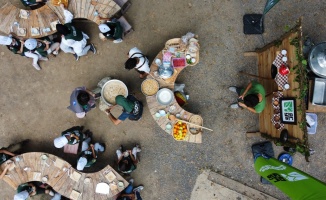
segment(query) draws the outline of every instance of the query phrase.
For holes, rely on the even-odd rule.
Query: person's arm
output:
[[[90,95],[94,97],[95,97],[95,94],[90,90],[86,88],[85,87],[85,91]]]
[[[250,111],[254,113],[257,113],[254,108],[249,107],[247,106],[243,103],[239,102],[239,105],[244,108],[245,108]]]
[[[16,155],[6,150],[2,149],[1,148],[0,153],[2,153],[15,157],[13,156],[17,156]]]
[[[90,146],[92,153],[93,158],[96,158],[95,150],[94,149],[94,145],[92,144],[90,144]]]
[[[139,162],[135,159],[134,155],[133,155],[131,150],[128,150],[129,153],[132,160],[135,165]]]
[[[21,44],[20,49],[17,53],[21,54],[22,52],[23,54],[24,42],[23,40],[20,40]]]
[[[243,100],[243,98],[244,98],[246,94],[252,86],[252,83],[250,82],[243,93],[244,94],[242,94],[238,97]]]
[[[69,11],[64,8],[64,4],[60,4],[61,9],[62,8],[64,16],[65,16],[65,23],[71,23],[73,18],[73,14]]]
[[[7,172],[9,168],[13,165],[13,161],[12,163],[6,165],[6,166],[3,171],[0,175],[0,179],[4,179],[3,178]]]
[[[113,108],[112,107],[108,109],[107,108],[106,112],[109,118],[115,125],[119,125],[122,121],[113,116],[111,112],[109,111]]]

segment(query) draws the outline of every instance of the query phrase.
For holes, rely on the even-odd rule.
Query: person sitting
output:
[[[77,29],[72,25],[72,21],[73,17],[72,13],[65,9],[63,4],[59,4],[62,9],[65,17],[65,24],[63,25],[61,24],[57,24],[56,27],[57,31],[61,34],[62,34],[62,38],[61,42],[60,47],[65,53],[72,53],[75,57],[76,61],[78,61],[80,56],[85,56],[90,49],[95,55],[96,51],[95,46],[91,43],[92,44],[86,46],[87,42],[87,39],[89,39],[88,35],[81,31]]]
[[[78,143],[82,140],[82,144],[81,151],[85,151],[88,147],[88,145],[91,140],[92,132],[91,132],[88,130],[87,129],[85,133],[82,133],[83,127],[81,126],[75,126],[62,132],[60,137],[55,138],[54,141],[54,146],[57,148],[61,148],[65,146],[67,144],[73,145]]]
[[[143,54],[142,53],[138,48],[135,47],[131,49],[130,50],[127,55],[129,59],[125,62],[125,69],[129,70],[134,69],[140,74],[140,78],[144,78],[148,75],[150,71],[150,67],[148,58]]]
[[[11,158],[17,155],[15,155],[15,154],[8,151],[4,149],[0,149],[0,165],[2,164]],[[2,179],[10,168],[12,167],[14,163],[13,162],[9,162],[5,167],[3,171],[2,171],[0,175],[0,179]]]
[[[138,165],[139,160],[137,160],[137,153],[142,151],[141,150],[139,146],[140,145],[135,145],[135,147],[131,150],[124,151],[123,148],[122,144],[120,147],[116,152],[118,159],[117,164],[118,162],[118,171],[119,171],[124,174],[129,174],[137,168],[137,163]]]
[[[26,56],[24,54],[25,51],[27,51],[29,50],[25,48],[23,44],[24,44],[24,41],[10,35],[11,36],[0,36],[0,43],[1,45],[5,45],[9,50],[16,54],[18,54],[22,56]]]
[[[14,200],[25,200],[29,197],[31,197],[40,194],[49,194],[50,196],[54,196],[54,192],[51,188],[47,187],[43,187],[41,182],[34,181],[32,182],[24,183],[18,186],[17,190],[17,194],[14,196]]]
[[[236,103],[231,104],[230,107],[234,109],[241,107],[241,108],[245,108],[250,111],[254,113],[260,113],[264,110],[266,103],[266,99],[265,97],[266,93],[264,87],[256,81],[251,81],[253,82],[250,82],[246,88],[247,89],[240,88],[233,86],[229,87],[229,91],[235,92],[239,95],[238,100],[238,102]]]
[[[101,33],[99,33],[99,35],[100,39],[104,40],[109,39],[113,40],[113,43],[120,43],[124,40],[122,40],[123,33],[123,29],[119,21],[106,21],[108,22],[99,25],[99,29]],[[103,19],[108,19],[106,18],[100,18]]]
[[[67,107],[67,108],[75,113],[78,118],[83,118],[85,117],[87,112],[96,107],[95,102],[95,94],[91,91],[89,90],[85,87],[78,87],[76,88],[75,88],[70,97],[70,106]]]
[[[78,159],[77,164],[77,170],[82,171],[85,167],[89,167],[93,165],[96,161],[97,160],[97,156],[98,152],[103,152],[105,151],[105,147],[104,145],[99,143],[94,143],[96,144],[90,144],[89,146],[86,150],[81,152]]]
[[[118,119],[114,116],[112,115],[111,110],[114,106],[109,107],[111,108],[106,109],[106,112],[110,120],[116,125],[118,125],[123,121],[128,118],[129,118],[129,120],[137,121],[141,118],[143,110],[143,104],[132,95],[128,95],[126,99],[123,95],[119,95],[115,98],[117,105],[118,105],[122,106],[123,110],[121,115],[118,118]]]
[[[116,200],[135,200],[137,196],[137,200],[142,200],[141,196],[140,195],[140,191],[144,189],[144,186],[140,185],[139,186],[135,188],[133,187],[134,179],[130,179],[129,181],[129,185],[122,191]]]

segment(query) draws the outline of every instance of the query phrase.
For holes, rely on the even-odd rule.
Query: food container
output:
[[[171,103],[174,99],[174,94],[171,90],[166,88],[163,88],[159,90],[156,94],[156,98],[159,104],[163,105],[167,105],[171,104]]]
[[[146,96],[152,96],[156,94],[158,92],[159,88],[159,83],[154,79],[148,78],[143,81],[141,85],[141,89],[142,93]]]
[[[172,58],[172,66],[175,68],[182,68],[186,66],[186,59],[184,58]]]
[[[202,126],[203,124],[203,118],[201,116],[197,115],[192,115],[194,116],[190,117],[189,122],[194,124]],[[200,127],[189,124],[188,125],[188,129],[189,133],[193,134],[194,135],[198,134],[198,133],[202,132],[202,128]]]
[[[101,92],[101,98],[105,104],[109,106],[116,105],[115,98],[115,97],[119,95],[124,95],[122,96],[127,97],[128,95],[128,90],[126,85],[121,81],[116,79],[111,79],[113,80],[110,80],[103,85]]]
[[[174,139],[178,141],[180,141],[185,140],[185,139],[187,135],[188,130],[187,125],[186,123],[179,121],[175,123],[173,127],[173,132],[172,134]]]

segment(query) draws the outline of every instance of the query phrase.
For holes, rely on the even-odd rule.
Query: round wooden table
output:
[[[159,126],[167,133],[173,137],[172,133],[173,129],[166,129],[166,125],[169,124],[174,125],[173,121],[169,120],[167,116],[157,118],[155,115],[159,110],[163,110],[167,113],[174,114],[172,115],[180,114],[180,119],[187,121],[195,114],[189,112],[183,109],[177,102],[175,98],[170,105],[165,106],[158,103],[156,99],[156,95],[151,96],[147,96],[146,99],[150,112],[152,116]],[[177,51],[185,53],[187,49],[183,50],[178,48],[178,43],[180,42],[180,38],[175,38],[167,41],[164,49],[158,53],[158,54],[155,58],[150,67],[150,74],[146,77],[154,79],[159,82],[159,88],[167,88],[173,91],[177,77],[184,68],[174,68],[174,74],[170,78],[166,79],[161,78],[157,76],[155,76],[155,72],[157,72],[158,68],[154,61],[158,58],[158,59],[162,60],[163,56],[163,51],[165,51],[169,48],[169,44],[173,44]],[[185,139],[180,141],[195,143],[202,143],[202,131],[195,135],[188,132]],[[199,51],[197,51],[196,59],[196,63],[191,64],[191,66],[196,65],[199,61]],[[190,67],[189,63],[186,67]]]
[[[16,156],[11,159],[14,163],[15,167],[7,172],[3,179],[7,183],[16,190],[20,184],[32,181],[42,181],[42,178],[46,176],[48,180],[46,183],[52,187],[58,193],[71,199],[84,199],[105,200],[115,196],[127,187],[129,183],[116,172],[112,167],[108,165],[103,169],[95,173],[85,173],[77,171],[76,169],[67,162],[60,158],[51,154],[40,152],[31,152]],[[106,195],[95,193],[95,190],[98,183],[117,184],[121,181],[124,183],[124,187],[120,188],[111,189],[109,194]],[[2,170],[5,168],[6,162],[1,165]],[[47,159],[41,159],[46,155]],[[85,179],[90,181],[86,183]]]

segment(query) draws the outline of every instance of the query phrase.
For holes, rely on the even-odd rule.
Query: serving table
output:
[[[306,104],[302,94],[307,86],[305,81],[307,81],[300,77],[304,77],[305,70],[298,71],[298,69],[302,69],[302,65],[298,62],[297,55],[301,55],[302,43],[302,31],[301,20],[299,20],[298,24],[292,29],[277,40],[270,43],[260,49],[256,49],[256,52],[245,53],[245,56],[257,56],[258,62],[258,75],[259,81],[264,87],[266,91],[266,106],[263,112],[259,116],[259,132],[248,132],[247,135],[262,135],[279,143],[280,139],[281,129],[287,129],[290,137],[292,140],[294,147],[298,145],[304,149],[304,152],[300,152],[309,157],[309,150],[307,133],[307,129],[305,123]],[[291,97],[295,98],[296,106],[295,112],[297,118],[297,124],[284,124],[284,127],[277,129],[272,122],[274,111],[272,99],[274,95],[268,95],[277,91],[283,92],[283,97]],[[288,79],[287,81],[290,86],[290,88],[286,90],[276,84],[275,80],[271,78],[271,67],[276,57],[280,54],[281,50],[287,50],[287,64],[291,72],[287,75]]]
[[[45,176],[47,180],[46,183],[52,187],[58,193],[71,199],[83,199],[106,200],[113,197],[122,191],[126,187],[128,186],[128,182],[117,173],[112,167],[108,166],[96,173],[85,173],[77,171],[76,169],[67,162],[58,157],[51,154],[40,152],[31,152],[16,156],[10,159],[15,163],[15,167],[7,172],[3,179],[8,184],[9,184],[15,191],[20,184],[32,181],[44,181]],[[124,182],[124,187],[113,187],[107,195],[96,193],[95,190],[98,183],[104,183],[118,185],[118,182]],[[5,168],[6,162],[1,165],[2,170]],[[115,176],[108,178],[109,173]]]
[[[183,109],[177,102],[175,98],[173,100],[170,104],[166,106],[159,104],[156,98],[156,95],[151,96],[146,96],[146,100],[151,114],[156,122],[165,132],[173,137],[172,133],[173,129],[174,122],[168,119],[168,116],[165,116],[158,118],[154,115],[160,110],[164,110],[167,113],[174,114],[172,115],[180,114],[180,118],[188,122],[190,118],[196,114],[194,114]],[[180,43],[180,38],[175,38],[167,41],[164,49],[158,53],[150,67],[150,72],[146,79],[151,78],[156,80],[159,84],[159,88],[167,88],[173,91],[174,90],[175,82],[177,78],[180,73],[184,68],[174,68],[174,72],[172,76],[166,79],[160,78],[157,74],[158,66],[155,62],[156,58],[162,60],[163,56],[162,52],[168,50],[170,44],[176,44]],[[180,141],[195,143],[202,143],[202,130],[197,134],[191,134],[188,129],[187,135],[185,139]],[[196,62],[191,64],[192,66],[196,65],[199,61],[199,51],[197,51],[196,56]],[[172,125],[172,129],[167,129],[166,126],[168,124]],[[184,52],[187,50],[180,50]],[[187,65],[187,66],[191,66],[188,63]]]
[[[20,16],[22,10],[25,13],[25,10],[16,7],[9,2],[5,3],[0,9],[0,19],[1,17],[0,26],[0,31],[6,34],[10,34],[13,33],[18,36],[25,39],[30,38],[38,38],[47,36],[55,33],[57,31],[51,27],[51,23],[58,23],[58,22],[62,23],[64,22],[47,4],[38,9],[34,10],[30,10],[26,11],[29,14],[27,15]]]

